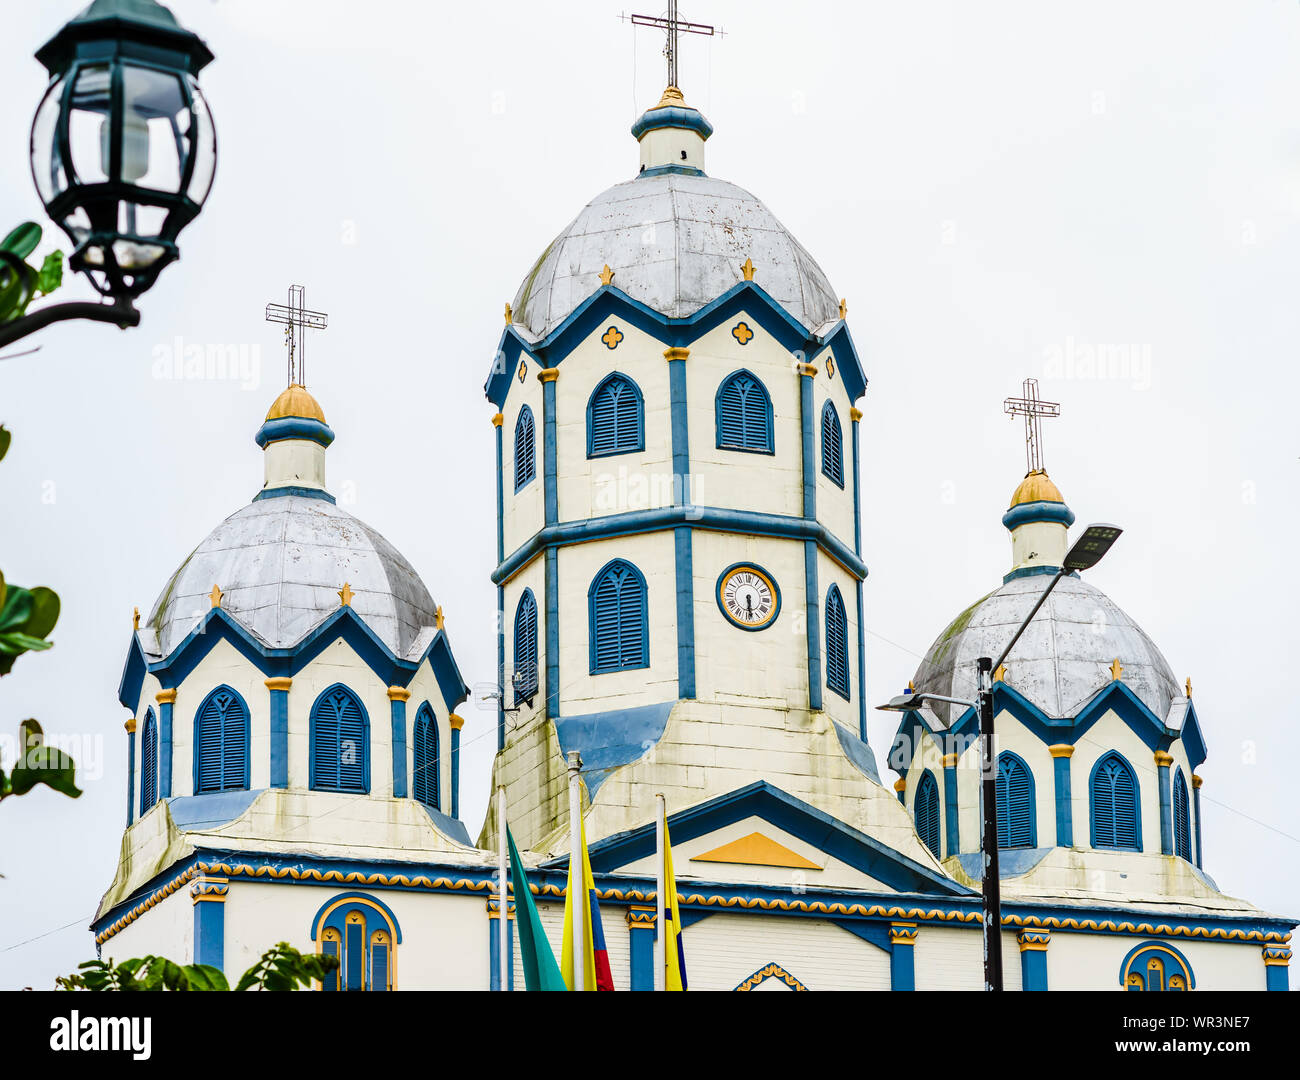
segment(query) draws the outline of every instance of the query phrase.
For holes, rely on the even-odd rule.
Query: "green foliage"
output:
[[[56,978],[56,987],[65,990],[109,991],[227,991],[231,989],[223,973],[208,965],[178,965],[164,958],[151,955],[114,965],[112,961],[95,960],[81,963],[77,973]],[[234,989],[238,991],[253,990],[287,991],[310,986],[313,981],[322,980],[339,966],[337,957],[301,953],[282,941],[264,953],[260,960],[243,974]]]
[[[0,801],[11,795],[24,795],[38,784],[44,784],[70,797],[79,797],[81,792],[75,785],[75,765],[71,756],[59,749],[45,746],[41,726],[35,719],[28,719],[19,724],[19,743],[17,760],[7,777],[0,762]]]
[[[8,585],[0,572],[0,676],[8,674],[18,656],[27,651],[45,651],[53,644],[45,638],[53,629],[59,615],[60,603],[58,595],[48,588],[38,587],[31,589]]]
[[[25,222],[11,231],[0,244],[0,324],[22,316],[33,299],[50,294],[62,285],[63,255],[59,250],[46,255],[39,270],[26,261],[40,243],[43,229],[33,222]]]

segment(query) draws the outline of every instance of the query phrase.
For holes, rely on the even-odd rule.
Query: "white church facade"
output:
[[[500,699],[493,784],[505,787],[508,822],[528,864],[540,914],[558,954],[568,853],[567,753],[582,755],[585,827],[617,989],[651,990],[655,911],[655,795],[667,798],[691,989],[979,989],[982,985],[978,754],[972,709],[906,713],[883,773],[867,740],[860,439],[865,374],[840,301],[812,257],[753,195],[704,171],[710,123],[672,87],[632,128],[641,149],[639,173],[596,197],[544,251],[510,303],[485,390],[494,410]],[[263,490],[213,531],[174,574],[131,640],[119,694],[127,719],[128,812],[119,865],[91,928],[103,957],[155,954],[242,971],[276,940],[341,957],[335,990],[497,989],[496,804],[476,838],[460,819],[460,708],[469,696],[439,609],[417,573],[389,542],[333,502],[324,473],[332,431],[313,396],[291,384],[256,434],[266,456]],[[1112,601],[1076,576],[1065,577],[996,678],[1004,965],[1008,989],[1286,990],[1293,922],[1222,893],[1203,868],[1199,767],[1207,754],[1199,716],[1158,649]],[[1046,473],[1029,474],[1006,511],[1014,558],[1001,586],[960,614],[931,647],[914,680],[917,691],[971,698],[977,656],[996,655],[1064,557],[1072,514]],[[504,940],[516,956],[510,990],[523,988],[509,910]]]

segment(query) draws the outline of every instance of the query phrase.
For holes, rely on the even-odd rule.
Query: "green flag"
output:
[[[527,991],[567,991],[566,986],[537,912],[521,859],[511,833],[507,827],[507,836],[511,865],[511,880],[515,901],[516,917],[515,924],[518,932],[520,952]]]

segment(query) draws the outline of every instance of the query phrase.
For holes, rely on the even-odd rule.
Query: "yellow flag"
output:
[[[688,989],[683,937],[667,821],[665,814],[664,829],[664,847],[665,913],[666,931],[664,944],[665,972],[664,986],[666,991],[684,991]]]

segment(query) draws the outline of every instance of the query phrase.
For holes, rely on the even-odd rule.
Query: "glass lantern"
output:
[[[150,287],[163,267],[178,257],[177,235],[200,211],[213,183],[216,161],[215,130],[195,76],[213,57],[199,37],[181,27],[167,9],[150,0],[96,0],[35,54],[51,73],[51,83],[35,115],[30,142],[33,179],[48,215],[66,232],[74,246],[68,265],[86,274],[100,293],[115,298],[133,298]]]

